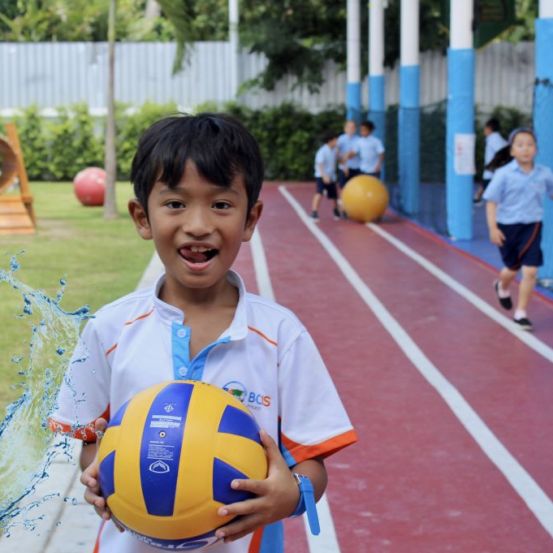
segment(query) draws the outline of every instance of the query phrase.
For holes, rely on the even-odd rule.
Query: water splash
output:
[[[13,521],[37,507],[34,501],[24,508],[20,507],[21,500],[33,492],[38,483],[48,476],[48,468],[58,454],[68,454],[69,446],[67,440],[55,441],[46,420],[54,409],[58,391],[80,332],[82,322],[91,316],[87,305],[74,312],[66,312],[60,306],[66,282],[61,278],[60,287],[55,298],[48,297],[43,291],[33,289],[16,278],[15,274],[20,267],[17,257],[12,256],[9,271],[0,270],[0,285],[5,283],[20,295],[23,301],[22,313],[17,317],[26,319],[31,330],[28,354],[13,356],[11,360],[17,367],[17,371],[23,378],[20,385],[22,392],[19,398],[7,407],[5,416],[0,423],[0,531],[6,532]],[[22,525],[33,528],[37,520],[26,517]],[[46,501],[60,494],[50,494],[37,502]],[[1,324],[10,324],[4,320]]]

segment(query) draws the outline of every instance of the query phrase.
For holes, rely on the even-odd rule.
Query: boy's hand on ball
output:
[[[260,527],[288,517],[294,511],[299,499],[299,490],[297,484],[276,443],[263,429],[260,434],[267,454],[268,464],[268,477],[264,480],[233,480],[232,489],[251,492],[258,497],[220,507],[218,512],[220,516],[233,516],[240,517],[216,531],[216,536],[226,542],[234,541],[243,537]]]
[[[102,437],[107,427],[107,420],[100,418],[95,421],[95,431],[97,438],[96,444],[92,447],[96,448],[94,459],[82,473],[80,479],[82,484],[86,487],[84,495],[85,501],[92,505],[97,513],[102,519],[107,520],[111,519],[111,513],[108,507],[105,499],[101,494],[99,479],[99,474],[98,451]],[[124,530],[121,526],[114,521],[115,524],[120,531]]]

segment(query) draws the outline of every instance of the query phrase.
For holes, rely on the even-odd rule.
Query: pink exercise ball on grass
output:
[[[102,206],[104,202],[105,188],[106,173],[103,168],[93,167],[88,167],[77,174],[73,180],[75,195],[83,206]]]

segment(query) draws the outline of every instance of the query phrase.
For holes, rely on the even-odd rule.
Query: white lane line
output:
[[[317,508],[321,531],[318,536],[312,536],[308,524],[307,517],[304,515],[303,517],[310,553],[340,553],[340,550],[329,505],[325,493],[317,503]],[[260,295],[270,299],[275,300],[274,292],[271,282],[269,270],[261,237],[257,228],[251,239],[251,245],[256,278]]]
[[[480,311],[500,325],[529,347],[552,363],[553,361],[553,349],[530,333],[521,329],[517,328],[511,319],[503,315],[492,307],[469,289],[446,273],[429,260],[418,253],[401,241],[375,224],[369,223],[366,225],[374,232],[383,238],[434,276],[469,302]],[[490,282],[490,294],[494,293]]]
[[[553,537],[553,504],[551,500],[528,473],[511,454],[454,386],[444,377],[435,365],[431,362],[408,334],[363,281],[347,260],[330,240],[306,214],[301,206],[284,187],[280,185],[279,190],[290,204],[304,224],[320,243],[343,274],[414,366],[443,399],[460,422],[477,443],[493,464],[498,468],[548,533]]]

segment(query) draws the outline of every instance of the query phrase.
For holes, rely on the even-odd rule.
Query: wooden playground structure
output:
[[[0,235],[13,234],[34,234],[36,229],[36,222],[32,204],[33,198],[31,193],[17,131],[14,123],[5,123],[6,137],[0,136]]]

